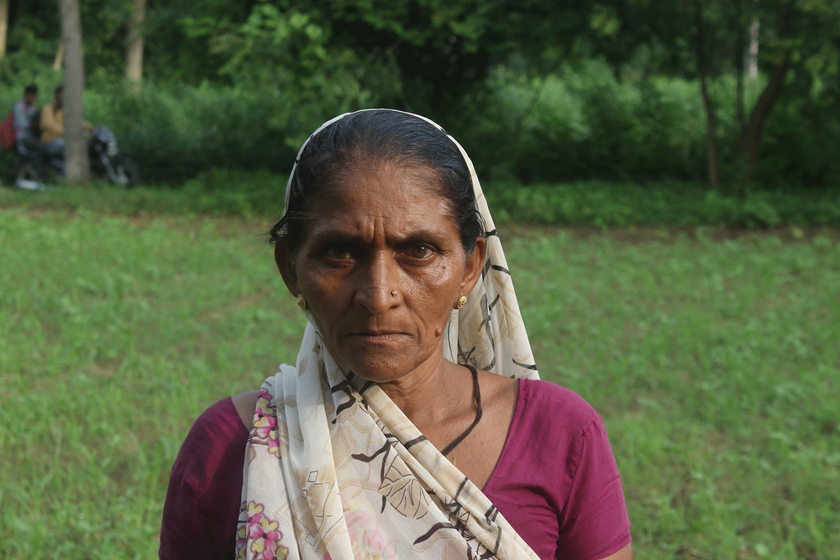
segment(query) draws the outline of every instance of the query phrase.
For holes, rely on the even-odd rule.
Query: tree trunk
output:
[[[0,60],[5,56],[6,48],[8,26],[9,6],[8,0],[0,0]]]
[[[748,122],[741,136],[739,155],[743,161],[744,173],[741,183],[741,194],[745,195],[752,180],[758,151],[764,126],[768,117],[784,86],[784,81],[790,66],[790,58],[787,54],[782,62],[773,67],[768,83],[752,111]]]
[[[743,88],[744,69],[742,64],[741,66],[736,67],[736,101],[735,99],[736,107],[736,120],[739,130],[743,131],[745,123],[744,86]]]
[[[749,120],[741,135],[737,154],[738,166],[744,169],[740,185],[740,194],[745,197],[753,177],[755,164],[764,126],[774,106],[784,87],[785,79],[791,64],[790,57],[790,51],[786,51],[782,60],[772,68],[768,82],[751,113]],[[779,9],[779,25],[778,34],[780,39],[785,40],[789,35],[787,15],[784,2],[780,2]]]
[[[84,67],[80,13],[78,0],[59,0],[61,19],[62,37],[65,53],[64,116],[66,177],[69,184],[83,184],[89,182],[89,166],[86,140],[83,131],[84,120],[83,115]]]
[[[713,101],[710,96],[707,83],[708,71],[707,62],[704,50],[704,39],[702,21],[702,10],[699,0],[695,0],[696,44],[696,48],[702,95],[706,112],[707,132],[707,172],[709,184],[714,187],[718,187],[719,179],[717,156],[716,125],[716,115]]]
[[[64,46],[60,39],[52,67],[54,71],[58,71],[62,68],[64,53]]]
[[[707,79],[705,73],[701,71],[701,86],[702,94],[706,111],[706,132],[707,172],[709,184],[714,187],[719,186],[719,178],[717,158],[716,119],[716,115],[713,103],[709,95],[706,83]]]
[[[755,80],[758,76],[759,37],[760,23],[758,18],[753,18],[750,28],[750,39],[749,54],[748,71],[750,79]]]
[[[143,54],[144,42],[142,32],[142,27],[145,19],[146,5],[146,0],[134,0],[134,12],[132,18],[128,24],[128,42],[126,54],[126,77],[130,80],[137,82],[142,81]]]
[[[737,0],[735,24],[734,28],[735,38],[734,66],[736,70],[736,95],[735,106],[736,120],[740,131],[743,131],[745,124],[744,85],[744,78],[746,57],[744,40],[745,36],[745,31],[742,26],[743,20],[743,6],[742,0]]]

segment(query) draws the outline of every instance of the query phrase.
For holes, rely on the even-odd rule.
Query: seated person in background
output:
[[[65,143],[64,136],[63,111],[63,86],[60,86],[56,89],[53,102],[44,106],[42,110],[40,119],[41,137],[40,139],[43,152],[49,157],[58,157],[63,159]],[[85,122],[84,127],[88,130],[92,130],[92,124]]]
[[[37,86],[33,84],[25,87],[24,97],[13,105],[13,127],[15,131],[15,139],[18,149],[22,154],[37,148],[38,139],[30,137],[29,132],[30,122],[33,116],[36,112],[36,102],[38,90]]]

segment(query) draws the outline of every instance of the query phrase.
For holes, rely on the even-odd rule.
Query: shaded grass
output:
[[[523,223],[549,225],[593,226],[601,229],[634,226],[675,226],[690,227],[702,225],[748,228],[770,228],[786,225],[809,226],[840,226],[840,189],[763,191],[752,193],[744,199],[725,191],[710,190],[706,185],[686,182],[656,182],[644,184],[586,181],[573,183],[525,185],[502,182],[484,183],[484,190],[491,208],[497,209],[493,218],[500,223]],[[62,210],[131,215],[146,215],[150,214],[278,217],[281,212],[287,177],[264,171],[246,172],[213,168],[176,189],[164,186],[136,188],[128,191],[101,184],[86,188],[57,187],[45,192],[32,192],[0,187],[0,207],[15,207],[33,210]]]
[[[32,211],[83,211],[101,214],[114,214],[147,217],[153,215],[178,215],[235,216],[274,215],[282,212],[285,183],[279,176],[266,172],[246,173],[221,170],[210,173],[201,178],[186,182],[177,189],[166,186],[143,186],[127,190],[105,183],[97,183],[84,187],[69,187],[60,183],[49,187],[46,191],[27,191],[11,188],[0,188],[0,208],[20,208]]]
[[[718,236],[717,230],[676,231],[652,230],[580,235],[580,230],[502,228],[502,234],[542,376],[582,393],[603,414],[622,473],[639,558],[831,558],[840,545],[840,506],[836,491],[840,461],[840,347],[840,251],[836,231],[812,232],[800,241],[785,242],[775,235]],[[279,362],[294,360],[303,321],[274,268],[271,253],[251,221],[183,216],[139,217],[0,209],[0,424],[0,557],[132,558],[154,556],[168,471],[192,420],[215,399],[258,386]]]
[[[682,226],[713,225],[734,227],[761,228],[790,225],[840,226],[840,189],[806,190],[777,190],[753,192],[741,199],[732,192],[714,190],[701,183],[677,182],[657,182],[644,184],[584,181],[575,183],[523,185],[512,183],[490,183],[485,189],[492,208],[498,208],[497,214],[502,221],[550,225],[596,226],[602,228],[636,226]]]

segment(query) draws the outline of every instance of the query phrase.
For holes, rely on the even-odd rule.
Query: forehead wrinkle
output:
[[[343,212],[336,202],[330,204],[331,208],[326,212],[332,214],[327,221],[322,213],[312,221],[313,226],[310,234],[316,236],[325,236],[336,235],[350,239],[356,239],[368,242],[377,238],[384,238],[387,243],[399,243],[416,237],[433,236],[443,236],[452,237],[452,233],[442,223],[429,220],[428,208],[418,208],[408,200],[403,199],[393,202],[373,201],[378,208],[360,215],[352,212]],[[451,217],[448,201],[440,196],[438,207],[440,216],[446,218],[446,224],[455,225]]]
[[[333,177],[331,183],[308,210],[308,235],[325,236],[334,235],[348,239],[371,240],[377,235],[386,235],[387,243],[397,242],[413,237],[426,235],[445,236],[460,240],[460,230],[452,202],[442,194],[439,176],[436,170],[422,166],[406,165],[393,161],[367,166],[358,165],[345,167]],[[435,214],[446,219],[444,223],[430,218]],[[446,226],[454,226],[454,232]]]
[[[369,241],[379,238],[383,238],[388,242],[401,242],[419,237],[436,236],[446,236],[451,237],[451,233],[446,228],[438,227],[428,221],[426,214],[417,214],[415,219],[405,215],[400,216],[397,225],[386,216],[373,215],[358,219],[350,219],[343,217],[328,222],[320,221],[313,229],[311,233],[315,236],[326,236],[335,235],[348,238]],[[446,213],[442,213],[445,218],[450,219]]]

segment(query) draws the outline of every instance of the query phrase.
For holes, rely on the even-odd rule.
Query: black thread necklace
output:
[[[471,432],[478,424],[482,417],[482,410],[480,390],[477,371],[472,365],[466,365],[473,377],[474,383],[474,393],[477,410],[475,419],[471,425],[459,436],[444,449],[441,453],[445,456],[452,452]]]

